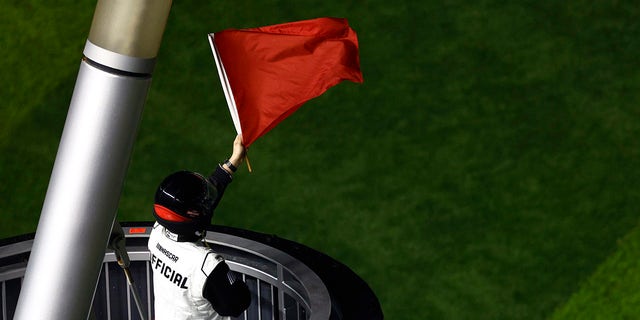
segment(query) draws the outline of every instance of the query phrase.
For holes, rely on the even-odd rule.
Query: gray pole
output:
[[[49,184],[14,319],[86,319],[87,317],[113,222],[115,218],[121,191],[142,111],[151,81],[151,75],[171,5],[171,0],[99,0],[84,53],[58,151]]]

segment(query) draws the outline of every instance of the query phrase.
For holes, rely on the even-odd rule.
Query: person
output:
[[[150,235],[148,245],[150,252],[153,275],[155,319],[225,319],[238,316],[249,307],[251,296],[247,285],[232,273],[223,257],[211,250],[203,239],[206,234],[206,228],[210,225],[214,210],[219,202],[236,169],[245,158],[246,150],[242,143],[242,138],[239,134],[234,141],[232,155],[225,161],[207,178],[195,172],[187,171],[178,171],[166,177],[156,190],[153,212],[156,222]]]

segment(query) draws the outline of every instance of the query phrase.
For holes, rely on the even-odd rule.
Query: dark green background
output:
[[[183,168],[207,173],[230,153],[234,132],[205,34],[228,28],[245,28],[325,16],[346,17],[359,36],[364,84],[342,83],[309,103],[254,144],[249,153],[254,172],[241,168],[217,212],[216,223],[278,235],[318,249],[347,264],[367,281],[379,297],[387,319],[521,319],[591,317],[638,317],[640,296],[627,284],[638,278],[638,227],[640,99],[640,7],[633,1],[267,1],[174,1],[118,210],[120,221],[149,220],[154,188],[166,174]],[[2,238],[35,231],[93,12],[95,1],[2,1],[0,12],[0,234]]]

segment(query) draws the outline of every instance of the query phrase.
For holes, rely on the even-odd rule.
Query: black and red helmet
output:
[[[214,185],[203,176],[195,172],[187,171],[180,171],[167,176],[161,183],[156,192],[153,214],[156,219],[159,223],[170,231],[179,235],[188,236],[202,236],[204,231],[210,223],[213,215],[214,206],[214,202],[217,196],[217,191]]]

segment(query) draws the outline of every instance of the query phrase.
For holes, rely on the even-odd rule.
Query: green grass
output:
[[[552,319],[636,319],[640,313],[640,297],[637,292],[640,285],[640,229],[637,227],[618,243],[619,249],[599,267],[597,271],[583,284],[581,289],[572,296],[567,304],[558,309],[553,315]]]
[[[151,220],[150,207],[155,186],[167,173],[184,168],[207,172],[228,155],[234,135],[205,34],[227,28],[251,27],[322,16],[346,17],[359,34],[364,84],[342,83],[308,104],[253,145],[249,153],[255,173],[239,172],[217,212],[216,222],[277,235],[314,247],[347,264],[370,284],[377,294],[388,319],[571,319],[586,315],[598,318],[639,316],[633,279],[637,278],[638,204],[640,112],[639,10],[633,1],[592,2],[406,1],[295,1],[174,2],[121,199],[119,220]],[[0,102],[0,193],[0,238],[35,231],[95,2],[62,1],[55,5],[42,1],[8,1],[0,11]]]

